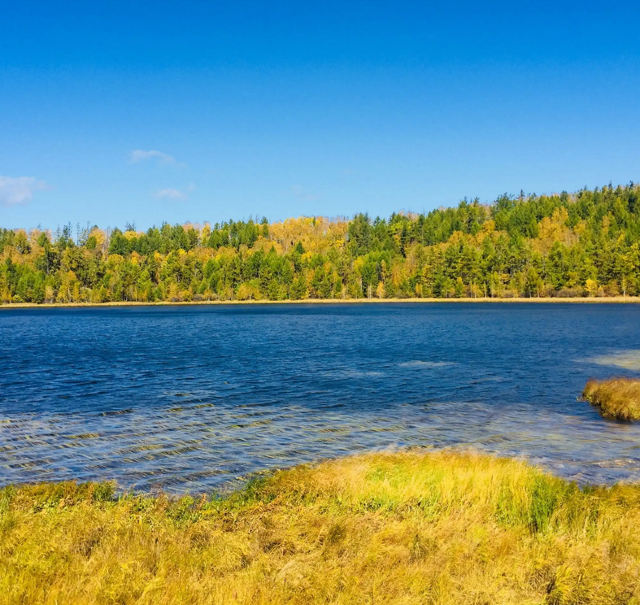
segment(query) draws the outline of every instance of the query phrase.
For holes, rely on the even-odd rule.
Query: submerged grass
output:
[[[585,399],[598,408],[604,417],[627,421],[635,421],[640,420],[640,379],[620,378],[616,378],[604,381],[591,380],[587,383],[582,394]]]
[[[6,488],[0,492],[0,603],[277,604],[521,604],[640,604],[640,487],[624,485],[583,489],[519,461],[445,451],[430,453],[372,454],[294,468],[255,483],[226,499],[167,498],[134,495],[114,496],[111,485],[69,483]]]

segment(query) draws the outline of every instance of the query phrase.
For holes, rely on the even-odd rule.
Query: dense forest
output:
[[[131,301],[272,300],[388,298],[640,296],[640,185],[584,189],[574,194],[502,196],[490,205],[464,199],[456,208],[441,208],[425,214],[400,213],[383,220],[360,213],[351,219],[301,218],[269,223],[266,219],[199,225],[163,225],[141,232],[128,224],[124,230],[66,226],[53,232],[36,230],[0,229],[0,302],[5,303],[86,302]]]

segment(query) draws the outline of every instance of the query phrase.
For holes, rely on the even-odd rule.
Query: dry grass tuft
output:
[[[591,380],[587,383],[582,394],[585,399],[594,406],[598,407],[604,417],[627,421],[635,421],[640,420],[640,379],[616,378],[604,381]]]
[[[9,488],[0,491],[0,603],[165,604],[394,604],[461,605],[470,604],[631,604],[640,602],[640,486],[581,489],[519,461],[445,451],[425,454],[412,452],[358,456],[280,472],[223,500],[134,496],[115,497],[109,485],[56,484]]]

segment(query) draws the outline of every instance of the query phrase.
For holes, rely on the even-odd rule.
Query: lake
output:
[[[588,378],[640,375],[640,306],[629,304],[442,304],[341,304],[112,307],[0,310],[0,484],[54,480],[116,480],[122,489],[197,493],[233,487],[254,473],[357,452],[409,446],[458,447],[524,457],[562,476],[582,482],[640,481],[640,426],[603,420],[592,406],[576,400]]]

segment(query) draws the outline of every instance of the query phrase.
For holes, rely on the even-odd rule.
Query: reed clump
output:
[[[625,485],[582,489],[520,461],[443,451],[363,455],[282,471],[224,499],[167,498],[136,495],[114,496],[111,485],[66,483],[7,488],[0,492],[0,603],[165,604],[265,605],[350,604],[555,604],[631,604],[640,602],[640,487]]]
[[[603,381],[590,380],[585,386],[582,396],[590,403],[598,408],[604,417],[627,421],[635,421],[640,420],[640,379],[622,378],[616,378]]]

